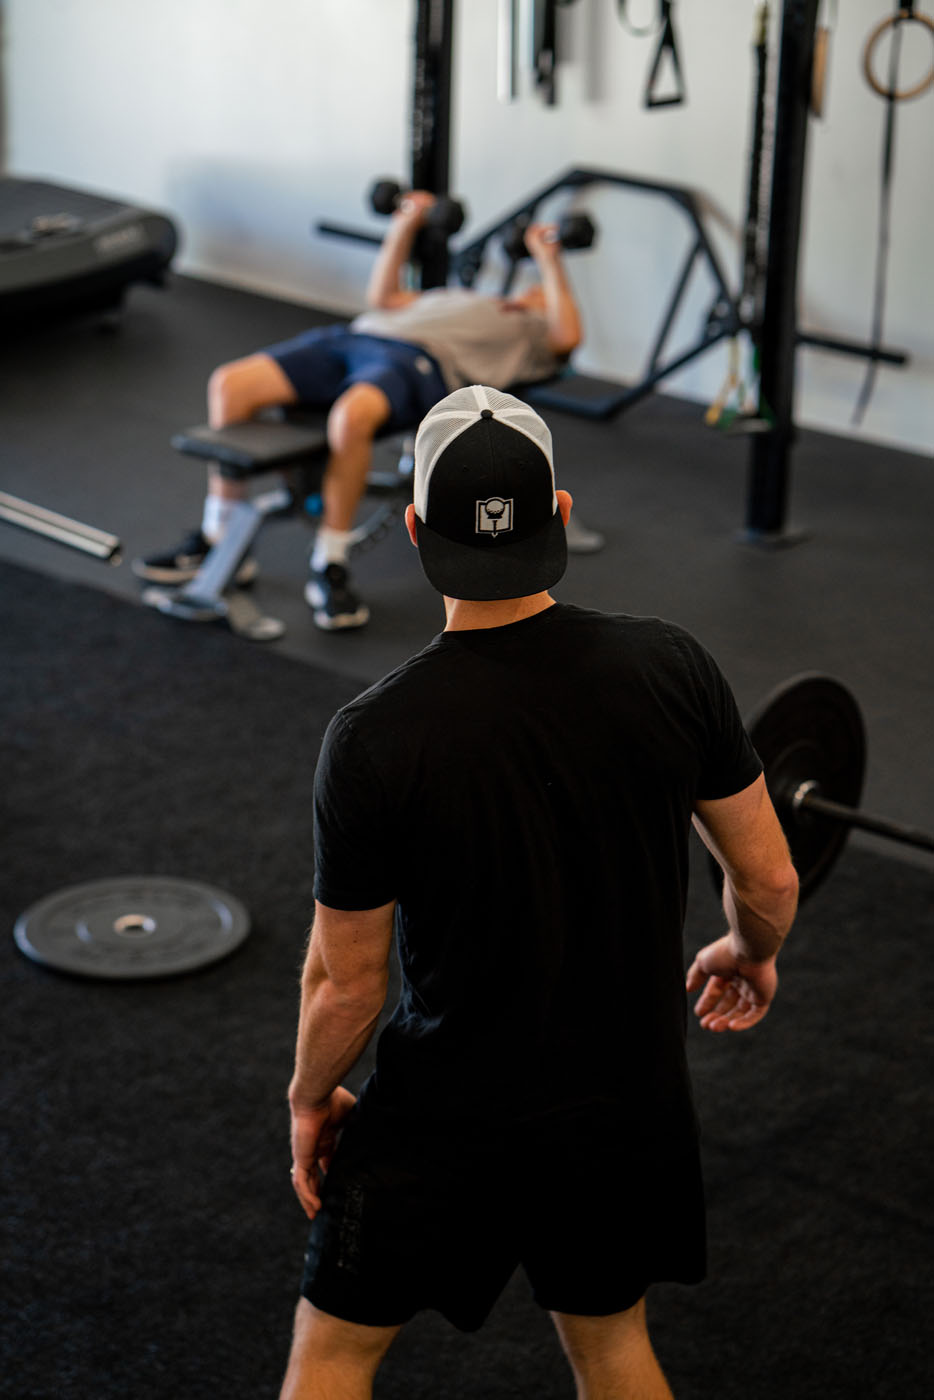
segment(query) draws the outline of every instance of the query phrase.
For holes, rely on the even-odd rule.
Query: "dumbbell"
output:
[[[563,216],[557,226],[557,241],[564,250],[569,251],[588,248],[593,245],[596,234],[595,224],[587,214],[578,213]],[[532,220],[519,218],[507,229],[503,242],[504,251],[511,261],[515,262],[529,255],[525,242],[525,232]]]
[[[437,196],[434,203],[426,213],[425,225],[442,231],[447,235],[454,235],[464,225],[466,215],[463,203],[448,196]],[[374,182],[369,191],[369,203],[374,212],[383,215],[391,215],[405,199],[407,192],[394,180],[384,179]]]

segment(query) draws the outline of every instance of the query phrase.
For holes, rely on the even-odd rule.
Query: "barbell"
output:
[[[759,705],[747,721],[747,730],[763,764],[767,787],[789,844],[800,885],[800,900],[810,895],[826,877],[843,849],[850,830],[855,828],[928,851],[934,851],[934,834],[865,812],[859,808],[866,763],[866,734],[862,713],[853,695],[840,681],[819,673],[804,673],[782,683]],[[710,868],[718,887],[722,886],[722,870],[713,860]]]

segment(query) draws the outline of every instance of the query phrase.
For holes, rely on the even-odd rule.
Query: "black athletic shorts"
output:
[[[524,1268],[538,1305],[550,1311],[602,1317],[633,1307],[653,1281],[700,1282],[705,1272],[705,1214],[698,1150],[693,1137],[678,1153],[648,1153],[639,1141],[640,1130],[618,1105],[599,1103],[554,1113],[472,1138],[462,1133],[427,1132],[416,1120],[367,1104],[352,1113],[325,1183],[321,1210],[311,1226],[301,1293],[318,1309],[347,1321],[374,1326],[402,1325],[423,1309],[437,1310],[463,1332],[480,1328],[517,1267]]]
[[[351,332],[345,324],[312,329],[288,340],[266,347],[263,352],[275,360],[292,384],[302,405],[327,409],[352,384],[363,382],[376,385],[385,393],[392,407],[392,415],[387,426],[391,430],[400,430],[417,425],[425,415],[448,391],[435,360],[418,346],[399,341]]]

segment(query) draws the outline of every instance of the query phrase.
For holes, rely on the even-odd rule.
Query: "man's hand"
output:
[[[356,1101],[355,1096],[342,1087],[337,1087],[324,1103],[310,1108],[300,1108],[293,1103],[291,1107],[292,1183],[299,1200],[309,1219],[313,1219],[320,1209],[321,1176],[327,1171],[334,1153],[341,1128]]]
[[[559,260],[562,252],[557,224],[540,224],[534,223],[529,225],[524,234],[524,241],[529,253],[540,267],[544,263],[553,263]]]
[[[400,223],[413,224],[417,227],[422,224],[429,210],[436,203],[436,196],[426,191],[414,190],[405,193],[400,202],[393,216],[394,221]]]
[[[738,1031],[748,1029],[764,1018],[775,995],[778,983],[774,957],[761,962],[751,962],[737,956],[732,935],[728,934],[699,951],[688,971],[686,985],[689,992],[703,990],[694,1008],[702,1027],[715,1032],[730,1030]]]

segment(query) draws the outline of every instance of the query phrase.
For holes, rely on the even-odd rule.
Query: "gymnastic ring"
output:
[[[626,0],[618,0],[618,6],[620,21],[633,37],[640,38],[646,37],[660,30],[664,22],[664,7],[659,4],[659,13],[655,22],[651,22],[646,25],[634,25],[629,19],[626,13]]]
[[[929,16],[901,9],[897,14],[888,17],[881,21],[872,32],[866,42],[863,62],[865,79],[869,85],[878,95],[891,100],[908,100],[921,95],[934,85],[934,62],[929,73],[915,86],[902,90],[885,88],[877,81],[872,69],[874,53],[879,40],[886,31],[903,22],[916,22],[925,26],[930,32],[934,41],[934,21]]]

